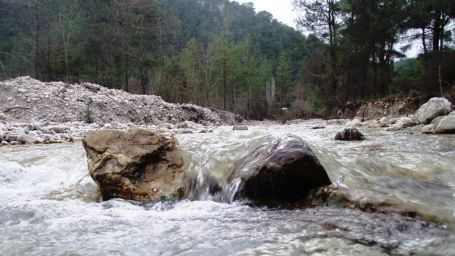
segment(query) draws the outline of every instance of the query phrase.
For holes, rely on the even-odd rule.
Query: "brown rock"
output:
[[[105,130],[88,133],[83,140],[83,144],[87,153],[89,170],[91,176],[97,183],[102,196],[103,200],[108,200],[112,198],[120,198],[141,201],[157,201],[161,199],[172,198],[179,198],[183,196],[183,183],[184,177],[183,160],[177,148],[177,142],[174,138],[170,138],[156,133],[152,131],[141,129],[132,129],[127,132],[115,130]]]
[[[341,132],[337,133],[335,137],[335,140],[352,141],[360,141],[365,139],[363,134],[358,131],[357,129],[353,128],[346,128]]]
[[[233,174],[231,175],[230,180],[241,179],[242,183],[238,191],[238,196],[242,196],[257,201],[267,203],[281,202],[285,201],[288,202],[301,199],[306,193],[315,188],[322,186],[331,184],[330,180],[324,168],[309,147],[299,138],[295,136],[288,136],[284,138],[275,138],[268,141],[261,145],[248,155],[237,165]]]

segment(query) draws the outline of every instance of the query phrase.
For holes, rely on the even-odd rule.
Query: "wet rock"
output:
[[[17,141],[20,143],[25,144],[29,144],[38,143],[41,141],[32,136],[24,134],[25,135],[20,135],[17,137]]]
[[[0,120],[6,120],[7,118],[7,117],[4,113],[0,113]]]
[[[435,216],[425,215],[415,210],[388,200],[377,195],[363,191],[350,190],[346,188],[340,188],[330,185],[314,189],[309,192],[302,202],[304,206],[309,207],[329,206],[336,207],[355,208],[364,212],[373,213],[393,214],[397,214],[408,217],[431,220],[435,220]]]
[[[83,144],[87,153],[89,170],[91,176],[97,183],[103,199],[120,198],[141,201],[157,201],[166,198],[178,198],[182,197],[184,192],[183,187],[184,178],[183,161],[181,156],[177,148],[177,142],[174,138],[170,138],[159,134],[149,130],[139,129],[131,129],[126,132],[116,130],[106,130],[88,133],[83,140]]]
[[[432,124],[428,124],[430,125],[426,125],[422,127],[422,133],[425,134],[433,134],[435,131],[436,125]]]
[[[372,128],[380,128],[381,126],[377,120],[368,120],[362,123],[364,124],[361,124],[365,127]]]
[[[4,146],[6,146],[10,144],[6,141],[1,141],[1,145]]]
[[[440,134],[455,134],[455,112],[452,112],[451,114],[445,117],[440,121],[435,130],[435,133]]]
[[[436,126],[438,126],[438,125],[440,122],[445,116],[441,116],[437,117],[431,121],[431,125],[432,124]]]
[[[158,128],[163,129],[169,129],[167,130],[175,129],[175,126],[169,123],[160,123],[158,126]]]
[[[10,142],[16,142],[18,138],[21,135],[13,133],[10,133],[6,135],[6,140]]]
[[[233,129],[234,131],[238,130],[236,131],[244,131],[248,130],[248,127],[245,125],[236,125],[238,126],[234,126]]]
[[[12,126],[17,129],[20,129],[20,133],[19,131],[16,131],[16,133],[21,134],[27,134],[35,129],[33,124],[25,123],[15,123],[17,124],[13,124]]]
[[[16,127],[18,128],[14,128],[13,133],[20,135],[27,134],[27,130],[25,128],[21,127]]]
[[[341,132],[337,133],[335,137],[335,140],[350,141],[360,141],[365,139],[364,135],[357,129],[355,128],[346,128]]]
[[[399,117],[396,122],[387,129],[389,131],[396,131],[404,129],[410,127],[414,126],[417,124],[416,120],[412,117]]]
[[[379,121],[380,126],[383,127],[388,127],[390,124],[389,125],[390,119],[387,117],[382,117]]]
[[[237,164],[235,170],[229,179],[231,182],[237,179],[241,179],[241,184],[239,188],[237,196],[244,197],[260,202],[293,201],[301,199],[307,192],[317,187],[331,184],[330,180],[324,168],[311,150],[301,138],[294,136],[287,136],[283,138],[274,138],[265,142],[254,150]]]
[[[186,121],[184,122],[179,123],[175,126],[179,129],[195,129],[200,128],[201,125],[195,123],[191,121]]]
[[[68,126],[64,125],[60,125],[62,124],[58,125],[53,125],[47,126],[47,129],[56,133],[63,133],[67,132],[70,128]]]
[[[416,114],[417,120],[419,123],[426,124],[430,123],[436,117],[448,114],[451,110],[451,105],[450,101],[444,98],[433,98],[428,101],[428,102],[424,104],[417,110]]]

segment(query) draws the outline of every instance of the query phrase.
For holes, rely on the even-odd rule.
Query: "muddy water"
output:
[[[229,127],[220,127],[212,133],[178,135],[185,161],[188,176],[196,178],[201,185],[199,191],[193,191],[191,198],[183,201],[141,205],[121,200],[112,200],[100,203],[96,201],[96,186],[87,175],[85,152],[80,144],[0,148],[0,255],[265,255],[370,255],[407,254],[455,255],[455,136],[425,136],[413,129],[397,132],[387,132],[376,129],[362,129],[368,139],[362,142],[336,142],[333,137],[343,126],[319,120],[290,125],[262,125],[251,127],[249,131],[234,131]],[[333,207],[288,210],[249,206],[245,202],[232,201],[232,191],[227,191],[220,197],[211,195],[203,189],[208,176],[223,184],[232,171],[236,161],[272,136],[281,136],[292,133],[306,140],[328,172],[331,179],[359,194],[372,195],[437,217],[442,224],[430,223],[392,214],[366,213],[358,210]],[[313,126],[324,126],[327,128],[314,130]],[[235,186],[225,184],[228,189],[235,190]]]

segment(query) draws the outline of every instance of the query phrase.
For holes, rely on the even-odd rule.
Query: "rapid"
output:
[[[80,143],[55,145],[12,146],[0,148],[0,255],[262,255],[455,255],[455,135],[423,135],[415,128],[392,132],[374,128],[362,128],[367,140],[360,142],[342,142],[334,140],[335,133],[343,128],[343,123],[336,121],[310,120],[287,125],[263,124],[251,126],[248,131],[233,131],[231,127],[220,127],[209,133],[177,134],[184,160],[187,177],[195,178],[196,184],[185,200],[143,204],[117,199],[101,202],[97,201],[96,185],[88,175],[85,151]],[[237,161],[270,138],[288,134],[299,136],[309,145],[327,171],[331,181],[363,197],[371,196],[412,209],[437,221],[429,222],[396,214],[370,213],[353,208],[346,208],[330,205],[313,208],[288,208],[254,206],[245,201],[234,200],[236,185],[227,181]],[[223,184],[223,191],[216,195],[209,193],[208,179]]]

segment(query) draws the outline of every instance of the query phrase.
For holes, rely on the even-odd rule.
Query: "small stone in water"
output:
[[[356,140],[360,141],[365,139],[363,134],[358,131],[357,129],[353,128],[345,128],[343,131],[336,134],[335,139],[336,140],[352,141]]]
[[[239,126],[235,126],[234,125],[233,130],[237,130],[242,131],[248,130],[248,127],[244,125],[237,125]]]

